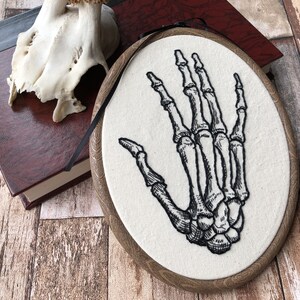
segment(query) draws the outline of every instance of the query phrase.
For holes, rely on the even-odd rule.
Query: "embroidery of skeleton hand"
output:
[[[243,207],[249,196],[246,180],[245,165],[245,135],[244,130],[247,116],[246,112],[247,108],[242,81],[239,75],[235,73],[235,92],[237,97],[236,108],[237,118],[231,134],[228,137],[228,131],[223,119],[216,94],[204,65],[197,53],[191,54],[194,62],[194,70],[200,81],[200,91],[193,78],[188,62],[181,50],[177,49],[175,53],[175,62],[182,75],[183,93],[189,98],[192,114],[192,125],[190,129],[185,125],[181,114],[177,107],[176,102],[170,95],[161,79],[152,72],[148,72],[147,76],[151,83],[152,89],[160,95],[161,105],[168,113],[173,129],[173,139],[189,183],[189,207],[185,211],[176,206],[169,193],[164,178],[153,170],[148,163],[147,154],[143,146],[132,140],[123,137],[119,139],[119,143],[130,152],[135,159],[138,167],[144,178],[146,186],[150,187],[152,195],[156,198],[164,209],[172,224],[178,232],[185,234],[189,242],[202,246],[206,246],[213,254],[222,254],[230,250],[232,245],[240,240],[240,236],[244,225]],[[222,180],[218,180],[216,165],[216,155],[218,151],[222,161]],[[204,165],[206,181],[206,187],[200,187],[200,178],[199,167],[200,163]],[[205,119],[203,111],[203,101],[207,101],[211,116],[211,124]],[[202,157],[198,157],[196,147],[200,148]]]
[[[12,72],[7,81],[10,87],[9,106],[13,105],[18,93],[27,92],[35,92],[36,96],[43,102],[57,99],[57,104],[52,117],[54,122],[61,122],[67,115],[82,112],[85,108],[74,94],[74,90],[81,78],[92,66],[100,64],[108,71],[106,60],[115,51],[119,44],[119,34],[112,9],[105,5],[100,1],[87,0],[83,1],[75,0],[45,0],[34,24],[29,30],[19,35],[16,48],[12,62]]]

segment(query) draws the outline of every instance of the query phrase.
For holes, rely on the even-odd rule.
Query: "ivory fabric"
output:
[[[287,142],[280,118],[271,97],[261,81],[248,65],[234,53],[222,45],[205,38],[192,36],[175,36],[165,38],[151,44],[137,54],[125,71],[118,87],[105,113],[102,137],[103,158],[105,174],[111,197],[118,213],[126,228],[137,243],[147,254],[164,267],[181,275],[197,279],[208,280],[218,279],[233,275],[245,269],[257,260],[269,246],[278,231],[286,208],[289,190],[290,167]],[[206,248],[188,242],[184,234],[180,234],[175,230],[161,205],[152,195],[138,169],[134,158],[118,142],[119,138],[124,137],[135,141],[143,146],[148,155],[148,164],[165,179],[170,195],[179,208],[186,209],[189,203],[189,185],[173,140],[173,130],[167,113],[160,104],[160,97],[152,88],[146,73],[150,71],[162,79],[170,95],[174,98],[187,126],[191,127],[192,116],[189,100],[183,93],[182,76],[175,64],[174,50],[180,49],[193,69],[192,53],[196,52],[201,57],[215,90],[229,135],[236,121],[236,101],[234,73],[238,73],[243,83],[248,108],[245,131],[246,175],[250,196],[243,208],[245,223],[239,242],[233,244],[229,252],[221,255],[213,254]],[[208,116],[209,106],[204,102],[204,114]],[[203,178],[200,187],[206,186]]]

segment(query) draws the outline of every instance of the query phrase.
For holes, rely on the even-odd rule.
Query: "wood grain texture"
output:
[[[43,0],[6,0],[6,7],[10,8],[27,9],[33,8],[43,4]]]
[[[124,250],[114,236],[110,230],[109,237],[109,245],[108,284],[108,299],[118,299],[118,298],[126,300],[143,299],[152,299],[152,279],[150,274],[140,268],[129,256]]]
[[[300,75],[299,71],[300,67],[300,60],[294,40],[293,38],[275,41],[272,42],[284,53],[284,57],[279,60],[275,62],[271,65],[271,69],[275,77],[275,83],[289,117],[294,130],[298,150],[300,150],[300,121],[299,117],[300,113]]]
[[[300,299],[300,259],[299,255],[300,243],[299,239],[300,225],[300,208],[298,207],[295,218],[293,226],[288,239],[282,251],[279,253],[278,258],[279,267],[284,293],[287,299]]]
[[[0,3],[0,20],[11,17],[18,14],[25,12],[26,10],[34,8],[43,4],[43,0],[1,0]]]
[[[41,221],[37,238],[37,243],[31,299],[91,299],[107,299],[107,272],[108,228],[103,219],[95,218],[89,218],[87,219],[74,219],[54,221]]]
[[[276,91],[271,83],[261,69],[243,52],[238,48],[226,40],[209,32],[190,29],[180,29],[176,28],[156,35],[150,39],[149,43],[161,38],[178,34],[199,35],[213,40],[227,47],[238,55],[248,64],[261,80],[272,97],[282,122],[286,134],[288,147],[290,156],[290,185],[289,198],[285,214],[283,218],[282,223],[272,243],[261,257],[253,264],[248,268],[233,276],[223,279],[202,281],[188,278],[174,273],[166,269],[153,260],[141,249],[130,235],[124,226],[117,213],[109,194],[105,178],[102,159],[101,140],[102,122],[99,123],[90,140],[90,156],[92,173],[95,187],[97,191],[102,208],[112,230],[125,249],[135,260],[141,266],[161,280],[170,284],[193,292],[202,291],[210,291],[236,287],[244,284],[255,277],[268,265],[278,252],[282,246],[292,222],[296,204],[298,193],[299,176],[298,171],[298,161],[295,143],[290,123],[286,113]],[[147,38],[138,42],[128,49],[118,60],[108,74],[101,88],[97,98],[94,110],[94,116],[102,104],[112,87],[123,67],[139,45],[143,45],[147,44]]]
[[[182,300],[197,300],[199,299],[199,295],[176,288],[162,282],[154,277],[152,277],[152,294],[153,298],[151,299],[162,300],[167,300],[171,299]]]
[[[92,217],[99,217],[103,215],[91,178],[88,179],[48,200],[42,204],[40,219],[64,219],[69,218]]]
[[[300,0],[283,0],[284,2],[285,7],[288,14],[289,18],[292,28],[295,40],[296,40],[297,45],[299,53],[300,53]]]
[[[196,294],[179,289],[166,284],[152,276],[137,265],[134,261],[125,251],[110,230],[109,237],[109,242],[108,291],[109,299],[117,299],[119,297],[126,300],[137,299],[148,299],[167,300],[172,299],[181,300],[196,300],[200,299],[213,300],[226,300],[237,299],[246,300],[275,299],[282,299],[283,297],[277,267],[275,261],[258,277],[241,288],[223,292],[205,294],[207,293]]]
[[[150,300],[155,299],[160,300],[167,299],[198,300],[197,294],[187,292],[170,286],[158,280],[139,267],[134,261],[125,251],[119,243],[113,233],[110,230],[109,237],[109,256],[108,275],[109,273],[108,282],[108,299],[117,299],[132,300],[137,299]]]
[[[0,0],[0,20],[4,19],[5,17],[6,0],[2,0],[1,2]]]
[[[39,207],[29,212],[24,211],[24,209],[20,201],[11,197],[0,172],[0,300],[15,299],[29,299],[32,280],[33,266],[36,243],[36,237],[38,229],[39,219]]]
[[[274,44],[284,53],[284,57],[278,61],[272,64],[272,71],[275,76],[275,82],[292,123],[296,137],[299,156],[300,144],[300,121],[299,117],[300,113],[300,76],[299,72],[300,66],[300,61],[294,39],[289,39],[274,41]],[[279,268],[285,294],[287,299],[300,299],[300,259],[299,255],[300,243],[299,239],[300,227],[300,208],[298,204],[298,209],[295,215],[294,223],[289,237],[283,249],[278,256]]]
[[[241,300],[251,300],[272,299],[276,299],[280,300],[283,299],[283,295],[276,264],[275,259],[266,270],[256,278],[248,283],[244,286],[240,288],[229,291],[225,291],[221,293],[205,294],[199,294],[199,299],[214,300],[230,300],[234,299]]]
[[[280,0],[242,0],[244,1],[236,0],[229,0],[230,3],[249,21],[265,36],[269,39],[275,39],[283,37],[289,37],[293,35],[283,4]]]

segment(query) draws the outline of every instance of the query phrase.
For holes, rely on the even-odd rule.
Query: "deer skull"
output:
[[[53,122],[61,122],[67,115],[82,112],[85,108],[74,95],[74,90],[81,78],[93,65],[101,64],[108,72],[108,67],[105,59],[112,55],[119,43],[119,35],[113,12],[108,6],[102,5],[102,1],[89,1],[45,0],[40,12],[33,26],[27,31],[19,35],[15,52],[12,61],[12,72],[7,81],[10,87],[10,97],[8,102],[11,107],[19,92],[34,92],[42,103],[57,98],[57,104],[53,114]],[[71,1],[73,5],[66,5]]]

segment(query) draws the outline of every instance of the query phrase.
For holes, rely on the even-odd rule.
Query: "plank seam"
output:
[[[107,264],[106,277],[106,299],[108,300],[109,298],[109,287],[110,289],[109,280],[109,263],[110,259],[109,250],[110,234],[111,234],[109,225],[108,224],[108,222],[106,222],[105,218],[102,217],[102,225],[103,225],[107,226],[107,234],[106,243],[107,251],[106,256],[107,254],[106,260]]]
[[[6,6],[7,0],[3,0],[3,4],[1,5],[3,5],[3,9],[1,13],[0,11],[0,20],[5,18],[6,10]]]
[[[34,268],[36,261],[37,244],[38,236],[40,225],[40,214],[41,208],[39,207],[37,207],[35,213],[37,218],[34,225],[35,237],[33,249],[33,257],[29,266],[30,268],[30,273],[28,277],[28,279],[25,290],[25,295],[26,299],[31,299],[32,297],[32,286],[35,273],[35,269]]]
[[[277,269],[279,280],[280,285],[282,294],[284,300],[286,300],[285,292],[284,291],[283,282],[281,276],[281,274],[278,261],[277,256],[275,258],[275,264]]]
[[[291,19],[292,17],[288,11],[287,7],[286,0],[283,0],[283,6],[285,10],[287,17],[289,23],[293,34],[293,38],[295,42],[297,50],[298,50],[298,54],[300,55],[300,47],[299,49],[300,45],[297,42],[296,40],[297,34],[295,31],[295,29],[293,23]]]

